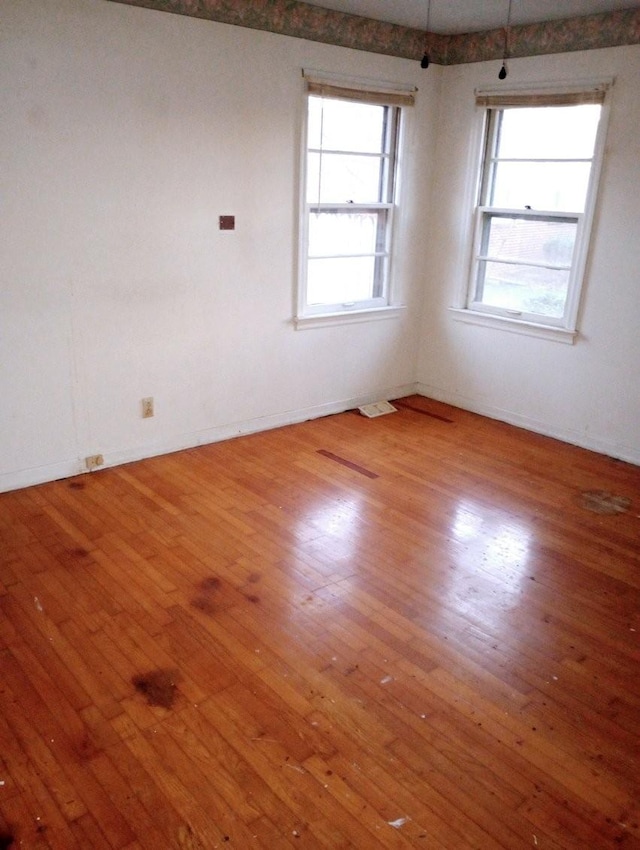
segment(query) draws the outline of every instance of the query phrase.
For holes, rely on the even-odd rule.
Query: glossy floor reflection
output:
[[[529,555],[533,531],[520,521],[468,500],[462,500],[455,510],[455,518],[451,528],[452,541],[451,554],[456,567],[451,571],[447,599],[459,611],[498,630],[505,626],[512,627],[505,617],[527,601],[526,594],[531,582],[531,570],[535,568],[535,559]]]

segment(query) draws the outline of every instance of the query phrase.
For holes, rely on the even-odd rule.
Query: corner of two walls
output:
[[[640,339],[637,329],[640,246],[636,227],[640,217],[640,144],[636,128],[640,125],[640,103],[636,83],[640,70],[640,45],[510,60],[509,83],[558,82],[589,78],[614,77],[606,148],[583,294],[578,337],[573,345],[458,322],[447,312],[466,283],[469,264],[469,237],[476,154],[474,88],[498,84],[499,61],[448,67],[444,69],[430,204],[430,244],[424,283],[425,289],[417,376],[419,393],[500,420],[635,463],[640,463]]]

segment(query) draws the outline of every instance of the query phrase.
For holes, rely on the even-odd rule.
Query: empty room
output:
[[[640,1],[634,0],[2,0],[0,15],[0,850],[197,850],[266,848],[484,850],[640,850],[640,69]]]

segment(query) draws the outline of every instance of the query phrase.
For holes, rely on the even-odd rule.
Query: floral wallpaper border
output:
[[[505,47],[505,29],[453,35],[441,35],[338,12],[295,0],[108,0],[115,2],[251,28],[371,52],[419,60],[427,47],[432,63],[444,65],[461,64],[501,58]],[[627,45],[640,44],[640,9],[622,11],[512,27],[508,39],[508,56],[519,57]]]
[[[640,10],[635,9],[511,27],[508,39],[507,56],[519,57],[576,51],[626,45],[640,44]],[[460,64],[502,58],[505,46],[505,29],[447,36],[446,64]]]

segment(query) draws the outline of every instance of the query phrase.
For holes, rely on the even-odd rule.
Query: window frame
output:
[[[541,86],[537,88],[493,89],[475,92],[479,124],[477,140],[478,152],[473,201],[469,272],[458,302],[451,310],[455,319],[573,344],[578,333],[578,323],[593,229],[594,216],[602,169],[609,112],[608,92],[614,81],[610,80],[577,81],[575,86]],[[586,200],[582,212],[515,209],[488,205],[484,202],[494,178],[499,130],[496,114],[504,109],[570,105],[579,103],[599,103],[601,109],[591,164]],[[552,317],[537,313],[496,307],[476,299],[480,266],[486,259],[481,250],[486,229],[485,224],[491,217],[530,220],[560,220],[576,222],[576,234],[571,263],[568,269],[569,277],[563,317]],[[585,157],[576,157],[574,161],[585,161]]]
[[[404,107],[413,106],[415,87],[400,87],[368,81],[356,81],[324,74],[303,71],[304,87],[302,140],[300,170],[299,263],[294,322],[297,327],[315,327],[327,324],[390,318],[399,315],[404,307],[392,304],[392,274],[395,221],[398,204],[400,155],[404,134]],[[384,231],[382,240],[378,236],[375,253],[361,256],[374,257],[375,276],[372,297],[360,300],[336,302],[329,304],[310,304],[307,297],[309,252],[309,228],[312,214],[325,212],[342,213],[382,213],[385,224],[377,223]],[[385,117],[384,132],[384,149],[379,153],[358,151],[308,148],[309,97],[320,97],[381,106],[389,110]],[[312,153],[331,156],[371,156],[381,160],[381,172],[379,201],[358,202],[309,201],[307,197],[308,157]],[[360,255],[337,253],[336,257],[355,257]],[[318,257],[330,259],[330,255],[325,254]]]

